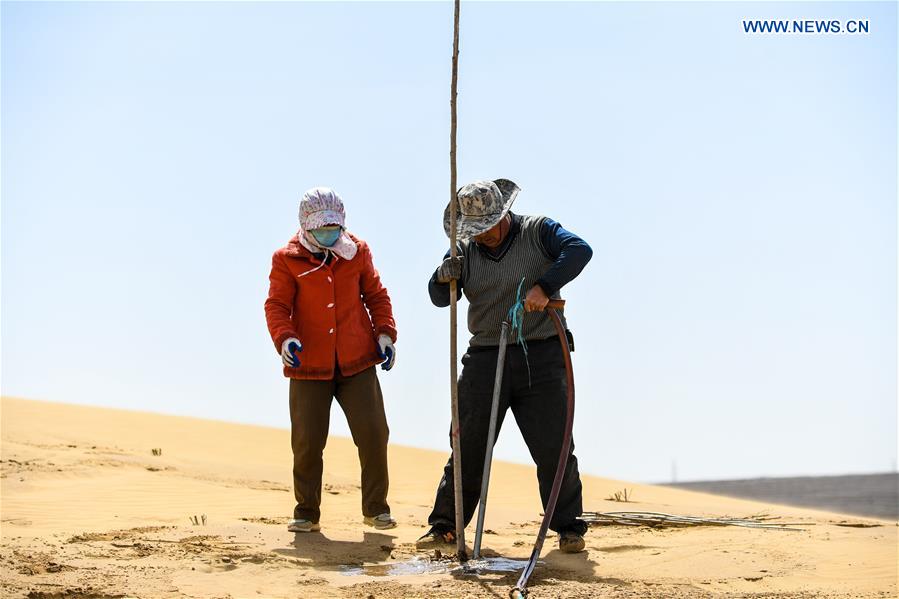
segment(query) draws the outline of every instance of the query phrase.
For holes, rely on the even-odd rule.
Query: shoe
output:
[[[289,532],[312,532],[319,531],[321,527],[319,523],[314,523],[309,520],[303,519],[292,519],[288,524],[287,528]]]
[[[559,539],[559,547],[562,552],[569,553],[577,553],[583,551],[585,547],[585,541],[583,535],[579,534],[576,532],[567,531],[560,534]]]
[[[364,523],[379,530],[391,529],[397,526],[397,522],[393,518],[389,512],[372,517],[370,516],[364,516]]]
[[[437,544],[456,545],[456,533],[451,529],[447,529],[437,526],[432,526],[430,530],[417,540],[416,545],[422,545]]]

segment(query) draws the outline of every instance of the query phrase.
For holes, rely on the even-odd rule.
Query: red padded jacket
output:
[[[286,246],[279,249],[273,255],[268,298],[265,302],[265,315],[270,334],[279,355],[284,340],[294,336],[302,342],[303,350],[299,355],[301,365],[297,368],[284,367],[284,375],[290,378],[313,380],[327,380],[335,377],[335,362],[345,376],[354,375],[382,361],[378,354],[377,337],[384,333],[396,342],[396,331],[390,298],[374,266],[370,249],[364,241],[350,235],[358,249],[353,259],[347,261],[334,256],[330,264],[319,267],[321,263],[294,237]]]

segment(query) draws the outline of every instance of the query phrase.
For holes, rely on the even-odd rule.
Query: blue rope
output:
[[[526,341],[523,335],[523,322],[525,314],[524,307],[524,296],[522,293],[522,287],[525,279],[523,276],[516,291],[516,301],[509,309],[507,317],[511,325],[512,335],[517,335],[516,341],[522,348],[525,359],[528,372],[529,386],[531,386],[531,374],[528,357],[528,351]]]

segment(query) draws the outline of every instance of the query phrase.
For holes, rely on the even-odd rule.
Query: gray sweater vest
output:
[[[468,328],[472,335],[470,346],[498,346],[501,326],[516,298],[516,292],[522,279],[522,297],[555,261],[545,253],[540,234],[545,217],[518,215],[520,219],[520,229],[503,255],[497,258],[491,256],[473,241],[461,242],[461,251],[465,258],[462,279],[463,292],[469,303],[468,314]],[[523,336],[526,341],[541,340],[556,336],[556,331],[547,312],[526,312],[523,319]],[[557,292],[551,299],[561,299]],[[564,317],[560,314],[563,325],[567,328]]]

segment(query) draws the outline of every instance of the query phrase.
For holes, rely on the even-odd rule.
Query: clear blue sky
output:
[[[522,187],[516,211],[551,216],[592,243],[596,255],[581,277],[563,290],[577,343],[575,362],[578,397],[575,436],[581,468],[591,474],[643,481],[668,481],[675,460],[679,479],[885,471],[894,467],[897,448],[897,4],[893,3],[707,3],[463,3],[459,109],[459,178],[512,178]],[[440,223],[449,188],[448,149],[452,3],[2,3],[2,394],[287,427],[287,386],[262,316],[271,253],[295,232],[298,199],[309,186],[330,185],[345,198],[350,230],[369,241],[393,302],[399,329],[398,366],[382,377],[393,443],[448,448],[448,312],[430,306],[425,283],[448,245]],[[868,36],[745,35],[741,18],[870,19]],[[502,432],[497,457],[528,462],[526,450],[511,419]],[[335,410],[331,434],[347,434],[344,418]]]

